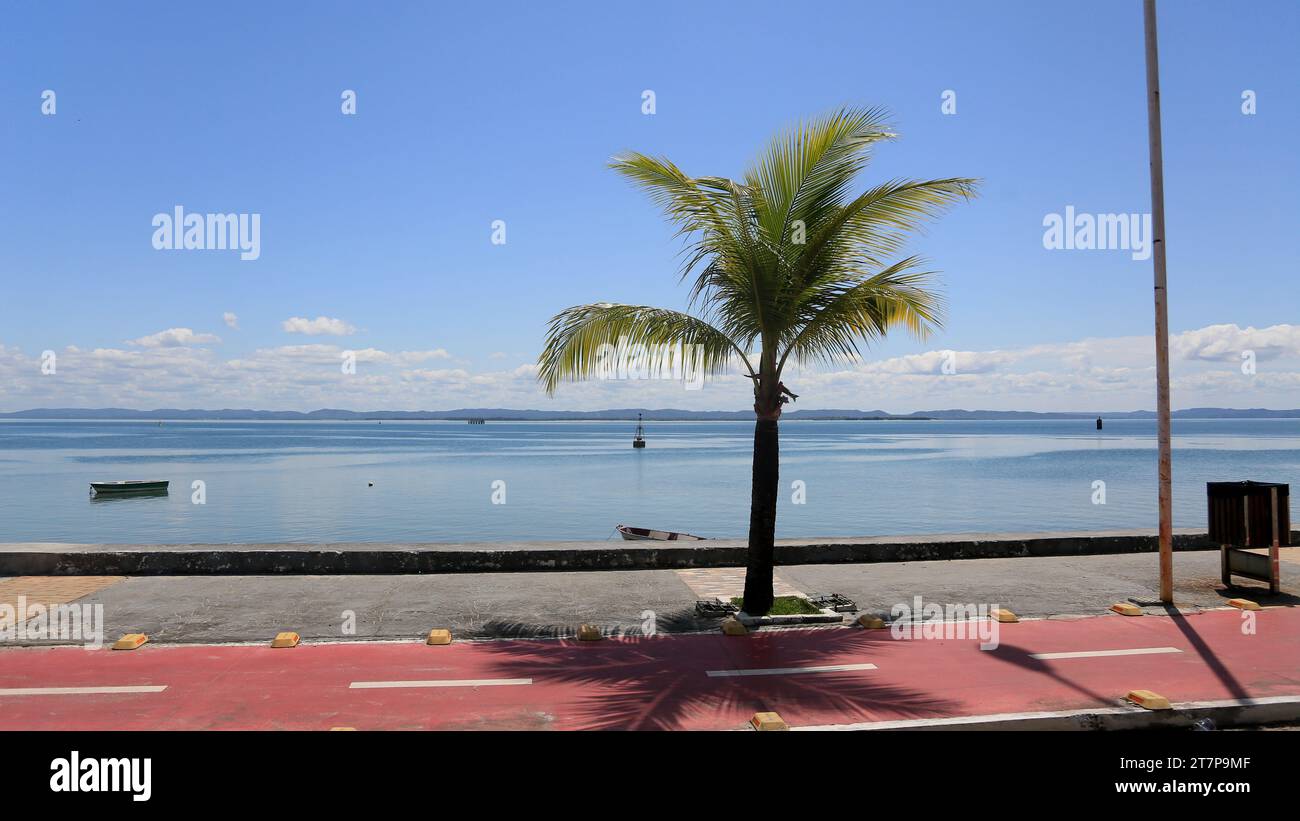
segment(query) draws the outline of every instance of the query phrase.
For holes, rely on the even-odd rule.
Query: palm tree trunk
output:
[[[779,484],[779,440],[777,419],[760,416],[755,424],[752,477],[751,511],[744,596],[744,611],[750,615],[764,615],[771,609],[774,597],[773,580],[775,527]]]

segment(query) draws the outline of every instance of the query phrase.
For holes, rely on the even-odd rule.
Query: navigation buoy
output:
[[[638,415],[638,423],[633,444],[634,449],[640,449],[645,448],[646,444],[643,433],[642,416],[639,412]]]
[[[1103,421],[1101,417],[1098,417],[1096,421],[1096,430],[1103,430]]]

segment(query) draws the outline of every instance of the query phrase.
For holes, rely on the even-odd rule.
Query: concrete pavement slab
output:
[[[718,629],[716,620],[695,617],[693,604],[698,597],[675,570],[425,575],[132,577],[86,596],[78,602],[103,604],[107,637],[143,631],[155,642],[267,641],[280,630],[293,630],[306,639],[420,638],[436,627],[451,629],[456,638],[567,635],[583,623],[594,623],[609,632],[643,633],[652,619],[656,632],[687,632]],[[942,604],[998,604],[1026,618],[1105,613],[1115,601],[1138,600],[1152,614],[1164,611],[1150,604],[1158,598],[1156,557],[1149,554],[893,563],[785,566],[778,571],[788,584],[807,594],[838,592],[854,600],[862,611],[888,613],[896,603],[910,603],[915,595]],[[1221,588],[1217,552],[1179,554],[1175,560],[1176,604],[1186,610],[1222,607],[1233,596],[1276,605],[1299,604],[1300,564],[1283,563],[1283,594],[1271,598],[1263,586]],[[351,613],[356,631],[346,632]]]

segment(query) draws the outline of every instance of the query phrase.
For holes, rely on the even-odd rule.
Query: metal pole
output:
[[[1150,175],[1152,213],[1157,390],[1158,447],[1159,460],[1158,475],[1160,598],[1164,604],[1173,604],[1172,549],[1171,440],[1167,299],[1162,150],[1156,15],[1155,0],[1144,0],[1145,53],[1147,90]]]

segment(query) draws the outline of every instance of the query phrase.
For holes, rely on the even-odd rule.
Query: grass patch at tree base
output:
[[[797,596],[779,596],[774,599],[773,605],[766,615],[793,615],[818,614],[822,611],[810,603],[807,599]],[[743,611],[743,597],[734,597],[729,600]]]

